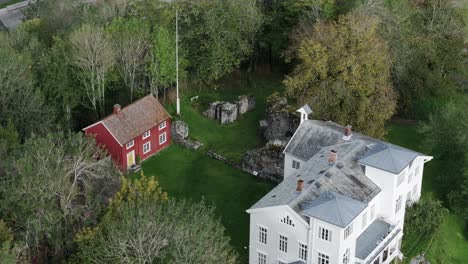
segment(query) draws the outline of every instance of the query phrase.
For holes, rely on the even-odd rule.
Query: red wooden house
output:
[[[98,144],[103,145],[121,169],[126,170],[136,163],[137,157],[143,160],[147,158],[169,145],[171,140],[170,136],[171,118],[169,114],[153,95],[148,95],[121,109],[120,105],[114,105],[114,112],[100,121],[89,126],[83,129],[86,134],[94,136]]]

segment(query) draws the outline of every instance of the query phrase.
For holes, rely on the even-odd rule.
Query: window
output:
[[[417,165],[415,169],[415,175],[416,177],[420,175],[419,174],[420,165]]]
[[[398,177],[398,181],[397,186],[401,186],[399,185],[405,180],[405,176],[406,170],[405,170],[399,174]]]
[[[266,254],[259,252],[258,253],[258,264],[266,264],[267,258]]]
[[[343,264],[349,264],[350,260],[350,248],[347,248],[343,256]]]
[[[319,238],[323,240],[330,241],[331,241],[331,231],[322,227],[319,227]]]
[[[263,244],[267,244],[267,229],[264,227],[259,226],[259,242]]]
[[[134,146],[134,140],[132,140],[127,143],[126,144],[126,149],[128,149]]]
[[[329,264],[329,256],[321,253],[318,253],[318,264]]]
[[[167,139],[166,136],[166,132],[162,133],[159,137],[159,144],[161,144],[165,143]]]
[[[401,208],[402,200],[402,196],[400,195],[396,201],[395,212],[396,213],[398,213]]]
[[[408,183],[410,183],[411,182],[413,177],[413,173],[410,173],[408,177]]]
[[[347,239],[352,233],[353,225],[352,223],[345,229],[344,234],[344,239]]]
[[[280,222],[283,223],[287,224],[294,227],[295,226],[293,222],[292,223],[292,219],[288,216],[290,215],[287,215],[281,219]]]
[[[411,189],[407,194],[406,200],[410,202],[411,200]]]
[[[149,130],[145,132],[144,133],[142,137],[144,139],[148,138],[150,135],[150,130]]]
[[[163,122],[159,124],[159,130],[164,129],[166,126],[166,121],[163,121]]]
[[[280,235],[279,246],[279,250],[283,252],[287,252],[287,238],[286,236]]]
[[[375,215],[375,205],[374,203],[371,207],[371,211],[370,220],[371,221],[374,219]]]
[[[299,258],[302,260],[306,261],[307,259],[307,245],[301,244],[303,243],[299,243]]]
[[[143,148],[143,152],[144,154],[148,153],[151,149],[151,142],[146,142],[145,144],[144,142]]]
[[[300,167],[300,162],[295,160],[293,160],[292,163],[292,168],[297,169],[301,168]]]
[[[367,223],[367,212],[365,212],[362,217],[362,229],[364,229],[366,227]]]

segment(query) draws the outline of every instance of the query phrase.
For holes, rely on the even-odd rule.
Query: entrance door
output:
[[[127,169],[131,167],[131,166],[135,164],[135,157],[134,150],[130,151],[132,152],[127,153]]]

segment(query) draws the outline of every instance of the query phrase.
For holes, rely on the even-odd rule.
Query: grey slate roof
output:
[[[356,161],[367,151],[367,146],[361,142],[353,142],[334,146],[322,148],[315,156],[307,161],[296,174],[287,178],[250,208],[261,208],[282,205],[288,205],[299,213],[312,201],[324,191],[332,191],[363,203],[367,203],[371,200],[381,191],[379,187],[366,176],[364,174],[361,167]],[[328,154],[331,149],[335,149],[340,160],[335,164],[328,164]],[[300,179],[304,180],[304,189],[300,192],[296,191],[297,181]]]
[[[377,218],[356,240],[356,249],[355,256],[362,260],[366,259],[369,255],[387,236],[395,227],[384,221]],[[399,233],[399,229],[398,232],[394,232],[393,236],[395,236]]]
[[[313,200],[309,202],[304,203],[303,208],[303,214],[308,216],[313,217],[340,227],[344,228],[349,225],[352,221],[356,217],[368,206],[364,203],[347,197],[334,192],[326,191],[321,193],[318,197]]]
[[[377,185],[366,176],[362,169],[361,164],[383,168],[390,171],[396,171],[412,162],[415,157],[422,154],[354,132],[349,140],[343,139],[344,127],[330,121],[305,120],[299,127],[284,151],[302,160],[301,168],[293,175],[287,178],[250,208],[253,209],[284,205],[288,205],[300,215],[305,215],[321,219],[338,226],[345,227],[354,219],[381,190]],[[328,164],[328,154],[332,150],[336,150],[339,161],[335,164]],[[304,181],[304,189],[300,192],[296,191],[297,182],[300,178]],[[328,192],[339,198],[327,200],[324,195]],[[324,210],[329,209],[334,206],[334,210]]]
[[[388,143],[378,143],[370,149],[359,161],[362,164],[381,169],[395,174],[399,174],[402,170],[418,156],[422,154]]]

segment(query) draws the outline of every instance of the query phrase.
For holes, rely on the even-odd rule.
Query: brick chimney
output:
[[[347,125],[344,130],[344,134],[342,138],[343,140],[348,141],[351,139],[352,133],[352,127],[351,125]]]
[[[113,107],[113,112],[114,114],[118,114],[121,110],[121,106],[119,104],[115,104]]]
[[[336,150],[330,150],[329,154],[328,159],[329,164],[335,164],[337,161],[337,154]]]
[[[297,182],[297,186],[296,191],[297,191],[301,192],[303,188],[304,184],[304,181],[301,179],[300,178]]]

